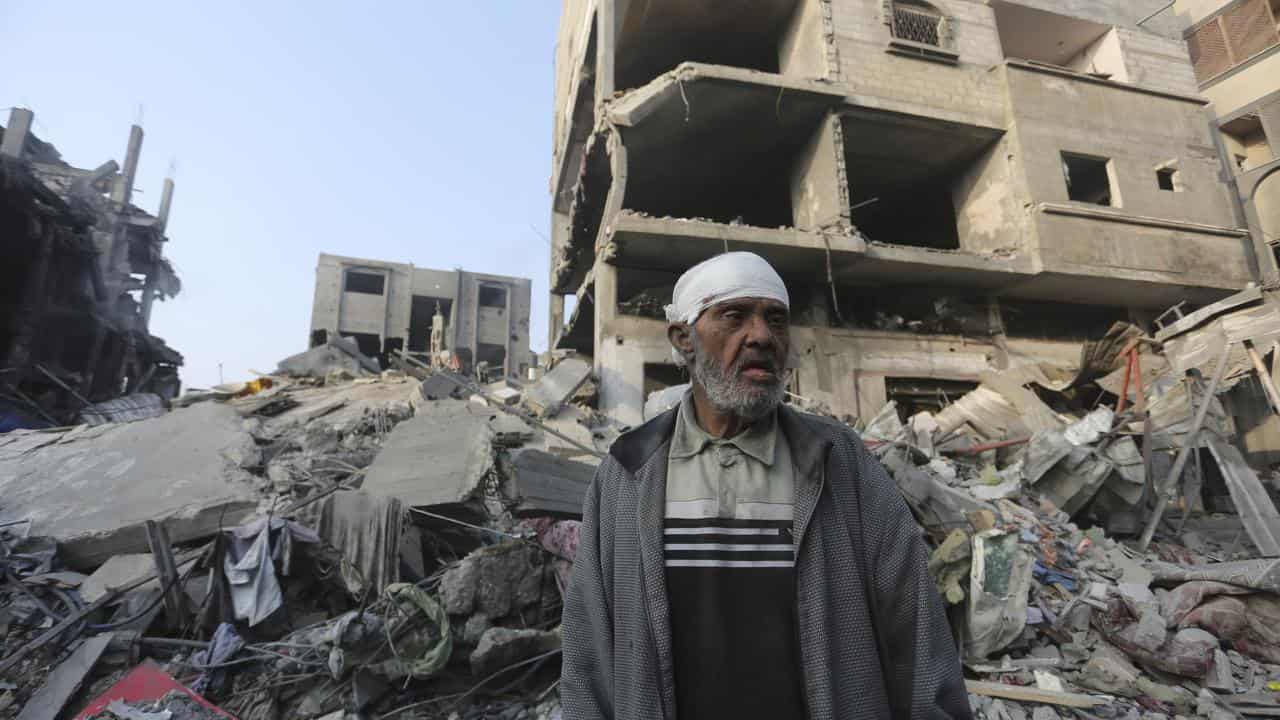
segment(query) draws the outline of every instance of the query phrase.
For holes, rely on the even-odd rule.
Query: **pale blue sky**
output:
[[[533,280],[532,336],[535,349],[545,349],[554,41],[560,6],[557,0],[346,2],[212,2],[0,0],[0,109],[20,104],[36,112],[36,134],[57,146],[68,162],[85,168],[123,157],[130,124],[140,117],[146,133],[134,202],[154,213],[166,169],[175,160],[177,184],[167,250],[185,285],[181,296],[157,305],[151,328],[186,356],[185,383],[196,387],[217,383],[219,362],[228,381],[249,378],[249,369],[271,371],[280,358],[306,348],[317,253],[326,252],[528,277]]]

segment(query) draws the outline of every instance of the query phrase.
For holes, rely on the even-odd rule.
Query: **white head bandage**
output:
[[[672,304],[665,306],[667,321],[693,324],[706,308],[725,301],[744,298],[760,298],[776,300],[789,307],[789,296],[782,279],[769,263],[756,254],[745,252],[731,252],[717,256],[698,264],[684,273],[675,284]],[[673,348],[673,356],[679,364],[683,364],[683,359]]]

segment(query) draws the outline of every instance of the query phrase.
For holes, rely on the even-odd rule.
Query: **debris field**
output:
[[[624,427],[596,411],[597,385],[589,362],[564,352],[535,380],[482,383],[395,352],[387,369],[340,338],[282,361],[275,374],[186,394],[152,413],[127,409],[96,424],[0,434],[0,718],[254,718],[559,718],[560,610],[578,542],[579,510],[595,466]],[[1280,313],[1263,292],[1251,289],[1191,314],[1164,318],[1153,335],[1123,323],[1085,345],[1077,368],[1024,364],[988,374],[973,391],[907,417],[891,402],[858,433],[895,479],[934,551],[929,564],[961,649],[972,707],[979,718],[1272,717],[1280,714],[1280,515],[1276,510],[1277,474],[1239,420],[1236,395],[1257,393],[1272,416],[1280,412],[1275,380]],[[679,387],[653,394],[645,410],[650,416],[679,400]],[[792,396],[801,409],[825,414],[823,406]]]

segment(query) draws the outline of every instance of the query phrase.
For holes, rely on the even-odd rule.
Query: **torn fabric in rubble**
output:
[[[290,574],[293,542],[317,543],[321,540],[316,533],[297,523],[276,517],[258,519],[227,531],[228,543],[223,569],[229,585],[235,617],[253,626],[268,618],[284,601],[276,573],[276,563],[285,577]]]

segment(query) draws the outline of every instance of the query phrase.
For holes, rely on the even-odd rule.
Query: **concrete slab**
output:
[[[449,399],[423,405],[416,416],[400,423],[388,435],[379,454],[367,471],[363,489],[377,494],[397,497],[408,506],[461,506],[476,496],[482,479],[493,465],[489,421],[498,411],[473,403]]]
[[[94,568],[116,554],[146,551],[145,520],[161,520],[175,543],[189,542],[215,533],[220,524],[234,524],[251,514],[257,503],[252,476],[246,469],[260,462],[259,451],[238,414],[231,407],[209,402],[174,411],[160,418],[125,424],[115,424],[65,432],[59,441],[20,454],[0,456],[0,523],[30,518],[32,535],[47,535],[59,540],[61,557],[72,569]]]
[[[518,501],[514,514],[521,517],[534,516],[551,516],[569,518],[580,518],[585,493],[594,475],[595,467],[566,459],[538,450],[523,450],[517,454],[513,462],[512,491]]]
[[[577,390],[591,375],[591,365],[577,358],[565,358],[526,392],[526,403],[533,411],[541,416],[553,415],[570,399]]]

